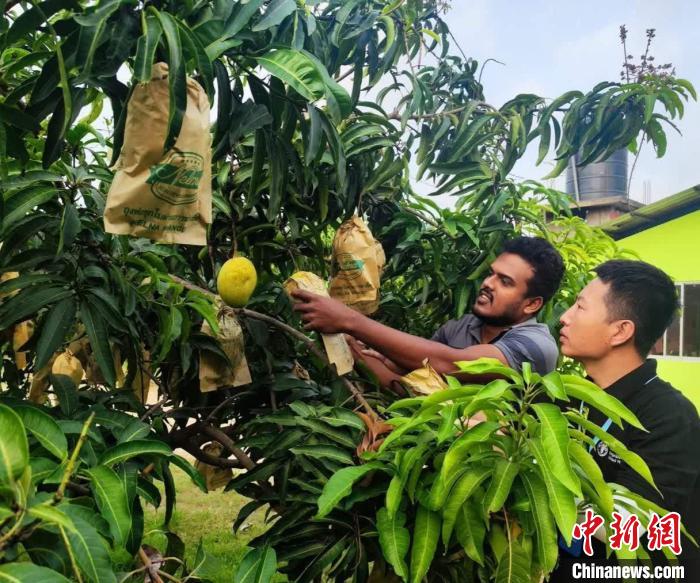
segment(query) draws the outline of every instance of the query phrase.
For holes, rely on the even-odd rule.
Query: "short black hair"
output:
[[[540,237],[532,237],[520,236],[509,240],[503,245],[502,253],[509,253],[519,256],[533,266],[534,274],[528,283],[528,297],[543,297],[543,304],[553,297],[560,285],[564,272],[564,267],[562,257],[552,244]]]
[[[634,345],[640,356],[646,357],[654,344],[671,324],[679,308],[678,296],[673,279],[662,270],[646,262],[635,260],[610,260],[593,269],[600,280],[609,286],[607,297],[607,310],[612,319],[622,319],[631,320],[635,325]]]

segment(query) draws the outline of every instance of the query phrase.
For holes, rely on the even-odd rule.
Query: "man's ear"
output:
[[[610,344],[614,347],[620,346],[628,342],[634,337],[636,330],[634,322],[630,320],[621,320],[614,322],[615,329],[610,338]]]
[[[543,298],[540,296],[532,298],[527,298],[526,303],[524,309],[525,314],[532,315],[536,314],[542,307],[544,303]]]

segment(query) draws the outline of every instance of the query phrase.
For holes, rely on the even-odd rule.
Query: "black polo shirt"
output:
[[[700,533],[700,421],[695,406],[674,387],[658,377],[656,360],[649,360],[607,388],[606,392],[618,399],[635,414],[648,433],[623,423],[623,429],[612,423],[608,432],[645,460],[662,495],[611,451],[600,440],[592,453],[599,465],[606,481],[619,484],[657,504],[666,510],[678,512],[685,527],[698,540]],[[689,541],[683,540],[683,550],[679,561],[686,566],[685,581],[700,581],[699,561],[700,553]],[[571,574],[571,563],[587,560],[586,556],[576,559],[561,552],[557,574],[566,573]],[[606,422],[606,415],[591,407],[588,418],[601,427]],[[596,550],[593,562],[597,564],[605,563],[603,544],[595,545]],[[569,579],[556,577],[554,581],[564,581]]]

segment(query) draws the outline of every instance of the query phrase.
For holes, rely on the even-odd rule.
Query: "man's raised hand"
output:
[[[293,307],[295,311],[299,312],[306,330],[313,330],[327,334],[341,333],[349,330],[351,319],[358,314],[340,302],[334,299],[326,297],[304,290],[297,289],[289,293],[295,301]]]

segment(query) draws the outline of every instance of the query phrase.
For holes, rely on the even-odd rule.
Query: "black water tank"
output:
[[[578,175],[578,193],[580,202],[611,197],[627,197],[628,165],[628,149],[620,149],[614,153],[605,161],[588,164],[585,168],[577,166],[576,170]],[[574,182],[574,171],[571,163],[567,169],[566,182],[566,192],[575,198],[577,193]],[[576,155],[577,164],[580,157]]]

